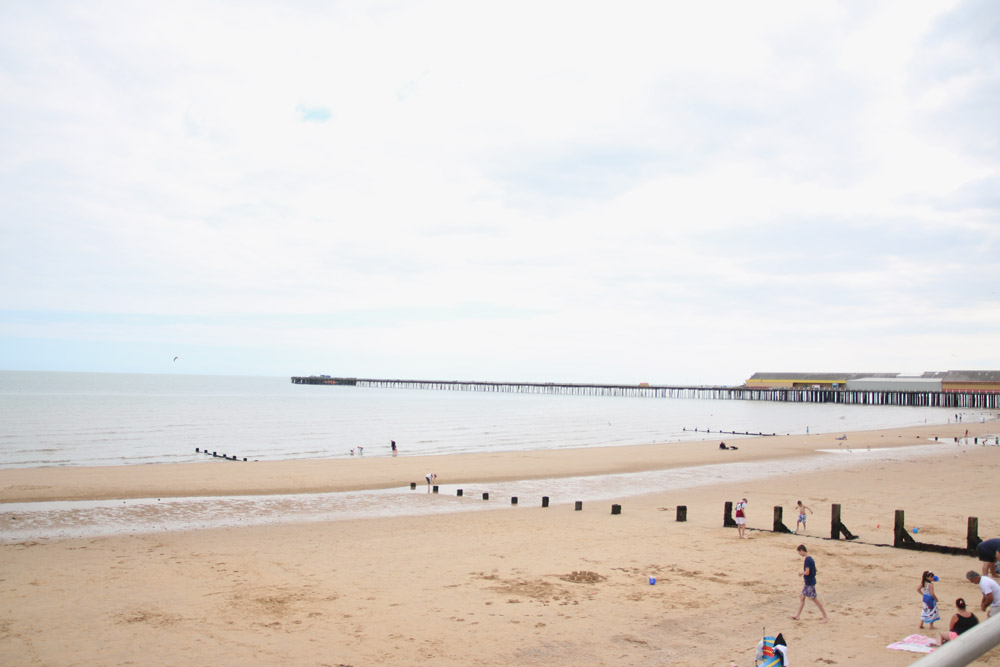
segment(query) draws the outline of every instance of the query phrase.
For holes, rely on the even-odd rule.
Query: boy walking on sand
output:
[[[798,554],[804,557],[803,570],[798,574],[804,578],[804,587],[800,596],[800,604],[797,613],[790,617],[794,620],[799,620],[806,598],[810,599],[817,605],[823,616],[821,622],[825,623],[829,620],[824,608],[819,600],[815,587],[816,585],[816,567],[814,559],[808,555],[807,549],[805,545],[799,545],[797,549]]]

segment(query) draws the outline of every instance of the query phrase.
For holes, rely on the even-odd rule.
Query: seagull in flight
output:
[[[176,362],[179,357],[177,356],[176,355],[173,359],[174,362]]]

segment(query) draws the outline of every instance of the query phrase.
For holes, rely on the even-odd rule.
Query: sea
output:
[[[254,460],[316,459],[391,455],[390,441],[396,441],[400,456],[556,449],[676,442],[707,439],[738,440],[748,434],[814,434],[949,422],[959,416],[953,409],[937,408],[788,403],[754,401],[504,393],[292,384],[289,377],[259,377],[0,371],[0,468],[56,466],[89,466],[205,462],[205,451]],[[966,411],[961,418],[978,419],[980,414]]]
[[[255,461],[391,456],[390,441],[395,439],[401,456],[537,450],[677,442],[718,438],[732,443],[748,436],[731,433],[816,434],[975,420],[993,415],[936,408],[862,406],[691,399],[547,395],[292,384],[289,378],[0,371],[0,468],[188,463],[221,464],[204,450]],[[731,462],[647,472],[481,484],[465,481],[460,486],[441,479],[439,494],[404,487],[334,493],[0,503],[0,543],[244,526],[513,509],[508,496],[533,506],[545,495],[554,506],[615,500],[657,491],[737,480],[751,485],[776,475],[869,464],[874,461],[931,456],[969,443],[930,443],[926,446],[869,449],[854,441],[850,446],[781,462]]]

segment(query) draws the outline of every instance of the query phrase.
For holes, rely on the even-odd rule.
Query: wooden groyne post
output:
[[[894,539],[893,547],[922,551],[929,551],[954,555],[973,555],[980,541],[978,534],[978,517],[968,517],[966,547],[963,548],[917,542],[905,529],[905,514],[903,510],[895,510]]]
[[[975,552],[981,540],[978,533],[978,517],[969,517],[967,527],[967,549],[971,552]]]
[[[848,540],[852,540],[857,539],[857,536],[852,534],[842,522],[841,517],[841,504],[833,504],[831,511],[831,539],[838,540],[842,534]]]
[[[792,531],[787,528],[783,523],[782,519],[783,515],[783,508],[780,506],[774,506],[773,511],[773,532],[780,533],[791,533]]]
[[[895,510],[894,538],[893,546],[897,548],[913,548],[916,542],[910,537],[905,528],[905,512],[902,510]]]
[[[737,525],[735,521],[732,516],[733,506],[733,501],[726,501],[724,509],[724,527],[734,527]]]

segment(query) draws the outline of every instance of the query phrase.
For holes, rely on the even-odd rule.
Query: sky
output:
[[[1000,14],[991,0],[868,2],[582,2],[348,1],[37,2],[0,5],[0,369],[286,376],[317,374],[370,378],[679,384],[740,384],[756,371],[899,372],[1000,369]]]

